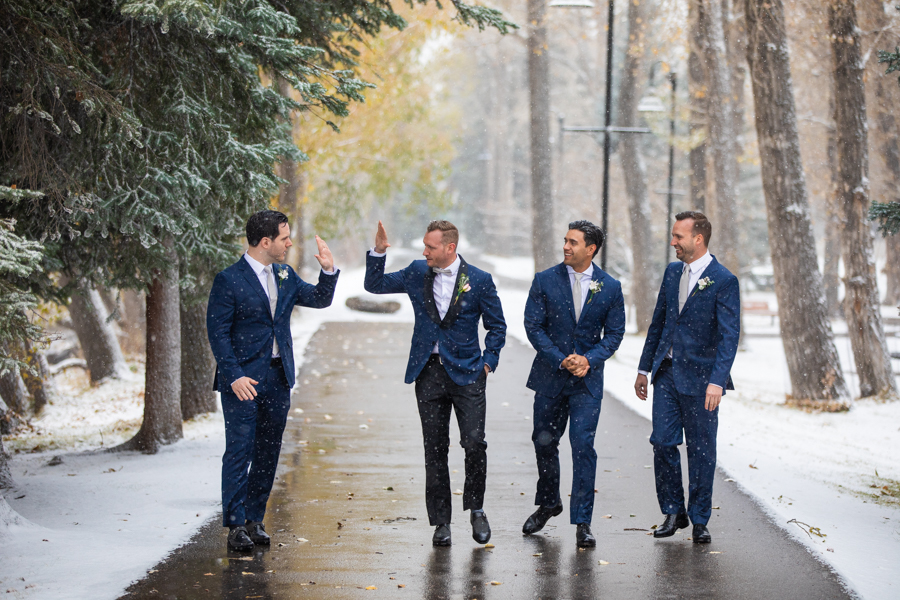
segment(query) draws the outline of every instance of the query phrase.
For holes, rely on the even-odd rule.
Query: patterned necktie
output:
[[[452,273],[451,269],[447,268],[448,269],[437,268],[439,267],[433,267],[432,269],[435,274],[450,274]]]
[[[580,315],[582,311],[582,291],[581,280],[584,275],[583,273],[574,273],[575,281],[573,287],[573,297],[576,321],[576,322],[580,319]]]
[[[689,283],[691,270],[689,265],[685,264],[682,276],[681,276],[679,288],[679,314],[683,309],[689,294]]]
[[[265,267],[267,286],[269,299],[270,309],[273,318],[274,320],[277,303],[278,293],[273,271],[273,267],[270,265]],[[273,356],[278,356],[279,354],[277,339],[273,343]]]

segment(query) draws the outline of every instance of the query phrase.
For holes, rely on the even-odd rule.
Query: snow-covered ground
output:
[[[128,438],[139,425],[142,407],[143,365],[133,364],[133,377],[92,388],[73,374],[59,381],[63,397],[34,423],[35,430],[7,443],[23,451],[11,459],[16,488],[4,494],[17,515],[0,515],[0,523],[13,521],[0,529],[0,543],[5,548],[0,565],[0,589],[13,598],[115,598],[219,511],[219,468],[224,445],[221,412],[185,425],[185,439],[153,456],[91,452]],[[896,481],[900,481],[900,403],[856,402],[848,413],[809,414],[782,406],[789,383],[780,339],[750,335],[732,371],[737,391],[727,393],[720,415],[719,464],[768,511],[772,519],[838,571],[853,590],[865,599],[897,598],[896,565],[900,563],[900,511],[897,504],[875,499],[884,484],[899,494]],[[321,311],[302,309],[293,321],[294,348],[298,366],[311,336],[326,321],[412,322],[412,307],[400,296],[401,310],[390,316],[349,311],[344,302],[351,296],[370,296],[362,290],[363,268],[344,269],[332,307]],[[648,420],[651,406],[636,399],[632,388],[643,339],[629,333],[615,357],[606,364],[607,391]],[[499,286],[510,335],[527,344],[522,319],[527,292],[520,286]],[[531,264],[527,259],[482,258],[478,263],[508,278],[530,280]],[[390,269],[397,269],[417,257],[417,253],[392,248]],[[775,331],[768,318],[748,318],[748,331],[766,334]],[[852,363],[846,337],[836,340],[847,374]],[[892,350],[899,351],[898,338],[891,338]],[[47,465],[59,455],[62,464]]]

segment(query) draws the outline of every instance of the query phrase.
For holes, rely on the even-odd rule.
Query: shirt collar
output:
[[[250,256],[249,253],[245,253],[244,257],[258,277],[262,273],[266,266]]]
[[[593,279],[592,278],[594,267],[592,261],[587,268],[582,274],[589,279]],[[571,266],[567,265],[566,266],[567,271],[570,276],[575,274],[576,272]]]
[[[699,258],[691,263],[690,264],[690,269],[692,274],[701,272],[711,263],[712,259],[712,255],[707,251],[704,255]]]
[[[453,263],[447,267],[451,272],[450,275],[455,278],[461,265],[461,261],[459,255],[457,254],[455,259]]]

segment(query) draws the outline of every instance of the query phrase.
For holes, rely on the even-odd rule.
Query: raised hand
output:
[[[375,243],[374,247],[375,251],[380,254],[385,252],[387,248],[391,246],[388,242],[387,233],[380,219],[378,222],[378,226],[375,238]]]
[[[318,252],[315,256],[323,270],[327,272],[333,271],[334,267],[334,262],[332,254],[326,243],[317,234],[315,238],[317,245]]]

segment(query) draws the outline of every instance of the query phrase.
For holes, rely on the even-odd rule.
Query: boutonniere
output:
[[[697,285],[699,291],[703,291],[715,282],[708,277],[703,278],[699,280]]]
[[[603,282],[598,280],[595,280],[590,283],[589,290],[590,293],[587,302],[589,304],[593,298],[594,294],[602,290]]]
[[[461,274],[458,281],[457,292],[456,296],[454,300],[454,304],[458,301],[462,294],[471,290],[469,283],[469,277],[465,274]]]
[[[279,280],[278,285],[280,289],[282,284],[288,277],[288,271],[286,268],[282,268],[277,270]]]

